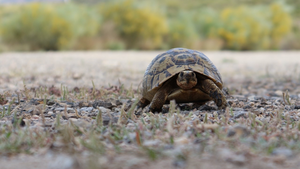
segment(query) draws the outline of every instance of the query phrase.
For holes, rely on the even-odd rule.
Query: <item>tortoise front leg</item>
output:
[[[227,102],[225,97],[223,93],[213,81],[209,79],[204,79],[206,80],[201,81],[200,85],[198,86],[200,90],[207,94],[213,99],[215,103],[218,107],[220,109],[222,109],[227,107]]]
[[[150,105],[150,101],[144,98],[141,98],[137,105],[137,109],[142,108],[142,109],[148,105],[149,103]]]
[[[152,100],[150,104],[149,108],[151,112],[161,112],[163,106],[167,99],[167,98],[173,87],[172,87],[171,83],[168,83],[166,84],[157,91]]]
[[[156,94],[154,96],[151,103],[150,104],[149,108],[151,112],[161,112],[163,106],[166,101],[168,94],[166,91],[167,90],[160,90],[162,89],[158,90]]]

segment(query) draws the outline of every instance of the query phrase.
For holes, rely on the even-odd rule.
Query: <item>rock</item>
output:
[[[65,155],[60,155],[56,156],[56,157],[51,164],[49,164],[48,168],[51,169],[74,169],[79,168],[79,165],[77,161],[73,158],[69,156]]]
[[[283,91],[279,90],[277,90],[276,92],[275,90],[275,95],[278,96],[282,96],[283,95]]]
[[[217,110],[217,108],[215,107],[209,106],[205,104],[201,106],[197,109],[200,111],[206,111]]]
[[[191,112],[186,110],[185,110],[180,112],[182,113],[180,114],[187,115]],[[199,114],[199,113],[198,112],[198,114]]]
[[[82,107],[81,109],[80,107],[80,112],[84,112],[82,111],[86,112],[91,113],[94,108],[92,107]]]
[[[34,120],[39,120],[39,116],[38,115],[34,115],[30,118]]]
[[[247,99],[245,96],[241,95],[232,95],[232,97],[238,99],[240,101],[246,101]]]
[[[174,140],[175,144],[179,145],[183,145],[191,143],[190,142],[190,141],[187,137],[183,136],[178,138],[177,138]]]
[[[48,100],[46,104],[49,105],[54,105],[56,103],[52,100]]]
[[[286,110],[291,110],[292,109],[290,105],[285,105],[284,108]]]
[[[162,142],[160,140],[156,139],[154,140],[145,140],[143,143],[144,146],[156,146],[160,144]]]
[[[53,110],[58,111],[65,111],[65,108],[63,107],[58,107],[60,108],[56,108]],[[73,108],[67,108],[67,112],[75,112]]]
[[[112,106],[114,105],[110,102],[98,101],[94,101],[96,102],[93,102],[92,106],[95,108],[100,107],[104,107],[108,109],[111,109],[116,106]]]
[[[118,100],[120,102],[119,105],[126,104],[132,102],[129,99],[120,99],[120,100]],[[121,104],[120,103],[121,103]]]
[[[108,125],[111,119],[110,118],[107,114],[106,116],[103,116],[103,125]],[[118,119],[117,117],[113,117],[112,115],[112,123],[117,123]]]
[[[232,136],[241,137],[245,137],[249,135],[250,133],[250,132],[247,128],[246,126],[242,125],[237,125],[232,127],[228,130],[227,135],[229,137],[234,137]]]
[[[4,105],[2,109],[4,108],[4,110],[7,110],[9,106],[8,105]]]
[[[11,122],[13,123],[11,124],[17,124],[17,122],[21,123],[19,125],[22,127],[24,127],[26,123],[25,122],[26,120],[22,118],[23,119],[17,118],[13,118]]]
[[[253,110],[252,112],[257,115],[264,113],[265,109],[261,107],[261,108]]]
[[[246,160],[245,156],[241,154],[240,155],[236,155],[231,157],[227,159],[228,161],[236,164],[241,165],[245,164]]]
[[[213,130],[219,127],[219,125],[217,124],[209,124],[201,123],[203,124],[199,124],[198,123],[197,128],[205,130]]]
[[[69,120],[71,120],[73,122],[77,122],[79,120],[75,118],[69,118]]]
[[[253,95],[252,95],[247,98],[247,99],[252,102],[255,102],[256,101],[256,97]]]
[[[236,119],[242,117],[246,118],[248,114],[248,112],[244,111],[236,111],[232,113],[234,114],[233,118]]]
[[[42,99],[38,99],[32,98],[29,103],[31,105],[36,105],[43,104],[44,100]]]
[[[251,105],[247,105],[242,108],[244,109],[252,109],[252,106]]]
[[[182,159],[174,159],[173,164],[176,168],[185,168],[186,164],[186,161]]]
[[[244,111],[244,109],[243,108],[239,108],[235,107],[231,109],[234,111]]]
[[[286,157],[292,157],[293,155],[292,149],[291,151],[290,149],[283,147],[278,147],[280,148],[276,148],[272,151],[272,155],[282,155]]]
[[[224,149],[226,148],[219,150],[219,152],[222,158],[226,161],[239,165],[244,165],[247,161],[246,157],[242,154],[236,154],[234,153],[228,149]]]
[[[91,106],[91,104],[83,101],[80,101],[78,104],[78,105],[81,109],[83,107],[87,107]]]
[[[286,162],[286,157],[282,155],[277,155],[279,156],[276,156],[272,159],[274,163],[281,164],[281,165],[284,164],[285,160]]]
[[[72,75],[72,77],[74,80],[78,80],[83,77],[83,74],[75,73]]]
[[[99,107],[98,107],[102,113],[106,113],[110,111],[111,111],[111,110],[101,106]],[[98,110],[97,111],[98,113]]]

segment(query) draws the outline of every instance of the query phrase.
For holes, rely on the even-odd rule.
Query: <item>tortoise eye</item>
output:
[[[183,76],[183,72],[180,72],[179,75],[181,78]]]

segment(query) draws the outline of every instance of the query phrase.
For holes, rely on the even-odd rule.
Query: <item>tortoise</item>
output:
[[[184,48],[174,48],[172,49],[160,54],[155,57],[147,68],[144,75],[142,85],[142,97],[137,106],[143,108],[149,104],[150,104],[149,109],[153,112],[157,112],[161,111],[164,104],[174,99],[178,103],[184,103],[193,102],[202,105],[209,101],[213,100],[220,110],[227,106],[227,102],[222,90],[223,84],[220,74],[217,69],[207,56],[198,51]]]

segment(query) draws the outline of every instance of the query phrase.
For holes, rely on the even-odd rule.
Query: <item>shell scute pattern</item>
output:
[[[154,95],[159,88],[161,84],[162,84],[169,79],[178,73],[184,70],[191,70],[206,76],[214,81],[216,85],[222,88],[222,81],[219,72],[207,56],[202,53],[201,52],[183,48],[174,48],[164,53],[160,54],[155,57],[147,68],[145,73],[142,88],[143,86],[142,92],[145,97],[151,100]]]
[[[181,54],[183,55],[177,55],[176,59],[174,56],[173,58],[175,65],[187,65],[196,64],[196,58],[191,55]]]
[[[209,76],[209,73],[205,67],[203,73],[205,74],[203,75]]]
[[[172,76],[172,74],[166,70],[164,73],[166,77],[168,77]]]

